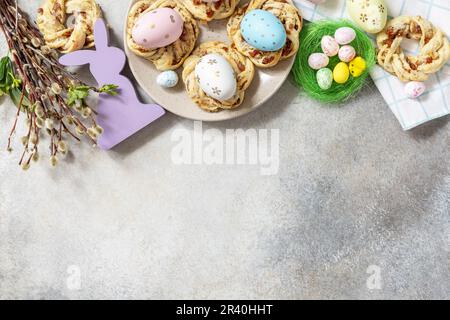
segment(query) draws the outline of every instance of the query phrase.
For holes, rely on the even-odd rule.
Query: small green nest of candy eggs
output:
[[[363,86],[370,70],[376,64],[376,51],[371,39],[361,30],[346,20],[331,21],[325,20],[306,24],[300,35],[300,46],[293,69],[294,81],[311,97],[322,102],[331,103],[342,102],[358,92]],[[336,53],[336,44],[340,52]]]

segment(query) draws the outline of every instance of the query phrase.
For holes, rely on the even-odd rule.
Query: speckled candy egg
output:
[[[349,68],[350,72],[353,77],[358,77],[362,75],[362,74],[366,69],[366,64],[365,60],[361,57],[355,57],[349,64]]]
[[[167,88],[171,88],[176,86],[179,80],[178,76],[176,72],[169,70],[171,71],[166,71],[159,74],[157,78],[157,84],[162,87]]]
[[[383,30],[386,24],[387,20],[387,8],[383,0],[347,0],[347,6],[348,12],[353,21],[359,25],[362,29],[369,33],[373,34],[378,33]]]
[[[231,99],[236,94],[237,88],[237,80],[233,69],[229,62],[220,54],[213,53],[203,56],[196,65],[195,72],[196,78],[202,90],[210,97],[220,101],[225,101]]]
[[[159,8],[142,15],[138,18],[132,32],[132,37],[135,43],[145,48],[150,49],[162,48],[171,44],[180,38],[183,31],[183,20],[179,13],[173,9],[169,8]]]
[[[308,59],[308,63],[311,68],[315,70],[318,70],[325,67],[329,64],[329,60],[328,56],[322,53],[314,53],[310,55]]]
[[[343,62],[339,62],[335,67],[333,71],[333,78],[336,83],[343,84],[347,82],[349,78],[349,69],[347,64]]]
[[[321,42],[321,46],[323,53],[325,53],[327,56],[332,57],[337,55],[339,50],[339,46],[335,39],[333,37],[329,36],[323,36]]]
[[[346,45],[352,42],[356,37],[356,33],[354,29],[349,27],[339,27],[335,32],[334,37],[337,43],[341,45]]]
[[[333,72],[328,68],[323,68],[319,70],[318,71],[316,75],[317,82],[319,86],[322,90],[327,90],[332,86],[333,80]]]
[[[249,11],[243,18],[240,27],[241,33],[246,42],[253,47],[262,51],[276,51],[282,49],[286,43],[287,37],[286,31],[280,20],[272,13],[264,10],[257,9]]]
[[[411,99],[415,99],[422,95],[425,92],[426,88],[425,84],[423,82],[411,81],[405,85],[404,90],[407,97]]]
[[[344,62],[348,62],[352,61],[355,57],[356,56],[356,52],[354,48],[353,47],[349,45],[345,45],[340,48],[338,54],[340,60]]]

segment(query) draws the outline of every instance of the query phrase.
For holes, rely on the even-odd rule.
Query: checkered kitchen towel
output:
[[[426,83],[427,89],[423,95],[415,100],[408,99],[404,93],[404,84],[395,77],[386,72],[377,65],[371,73],[372,78],[387,103],[399,121],[404,130],[408,130],[433,119],[448,115],[450,111],[450,61],[437,73],[431,76]],[[385,0],[390,17],[395,17],[403,15],[420,15],[429,20],[435,25],[441,28],[446,34],[450,36],[450,0]],[[346,0],[327,0],[324,4],[316,5],[306,0],[294,0],[306,20],[313,21],[323,19],[349,18],[346,8]],[[416,41],[406,40],[403,46],[406,52],[413,54],[418,52],[418,45]]]

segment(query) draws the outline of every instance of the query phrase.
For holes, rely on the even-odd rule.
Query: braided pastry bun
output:
[[[238,107],[242,104],[245,95],[245,91],[250,85],[253,79],[255,70],[251,61],[233,48],[221,42],[215,41],[211,41],[200,45],[184,63],[182,77],[185,84],[186,90],[190,98],[202,109],[211,112],[217,112],[223,109],[233,109]],[[218,101],[208,96],[200,87],[198,79],[196,78],[195,69],[198,63],[203,56],[213,53],[221,54],[230,64],[233,69],[236,76],[237,84],[237,91],[233,98],[226,101]]]
[[[227,18],[232,15],[236,7],[240,0],[219,0],[215,2],[211,1],[209,2],[205,2],[201,0],[181,0],[185,6],[192,14],[196,18],[204,21],[208,21]]]
[[[302,17],[296,7],[292,4],[291,0],[253,0],[248,4],[238,9],[230,19],[227,25],[228,36],[233,43],[237,50],[246,56],[257,66],[263,68],[267,68],[275,66],[282,60],[284,60],[296,54],[299,48],[299,34],[303,25]],[[242,36],[240,28],[241,22],[246,13],[254,9],[259,9],[268,11],[275,15],[282,23],[287,33],[287,40],[285,46],[280,50],[271,52],[258,50],[246,42]]]
[[[186,8],[177,0],[143,0],[135,3],[128,15],[127,28],[127,44],[131,51],[140,56],[152,62],[158,70],[164,71],[177,69],[191,53],[195,46],[199,34],[199,30],[197,22]],[[180,38],[170,45],[160,48],[148,49],[139,45],[133,40],[132,33],[134,27],[138,19],[141,15],[159,8],[171,8],[178,12],[183,20],[183,30]]]
[[[428,21],[419,16],[413,17],[402,16],[393,19],[389,22],[383,31],[377,35],[378,55],[378,64],[390,73],[395,75],[402,81],[426,81],[430,75],[440,70],[450,57],[450,45],[447,37],[441,30],[435,27]],[[405,55],[401,47],[401,43],[404,38],[414,39],[419,41],[420,53],[416,56]]]
[[[58,50],[63,53],[69,53],[84,48],[89,48],[94,46],[93,27],[97,18],[102,16],[101,10],[94,0],[45,0],[42,5],[38,10],[37,23],[39,29],[43,35],[46,43],[50,48]],[[66,26],[67,18],[72,14],[75,19],[74,25],[70,27]]]

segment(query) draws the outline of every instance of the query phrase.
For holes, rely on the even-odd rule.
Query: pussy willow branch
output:
[[[0,0],[0,28],[3,32],[10,50],[10,54],[16,74],[22,81],[22,92],[16,116],[8,140],[8,150],[11,150],[11,140],[16,131],[17,121],[21,114],[25,114],[28,128],[27,133],[22,139],[24,150],[19,163],[25,170],[29,167],[32,160],[38,158],[38,148],[41,131],[47,131],[50,141],[50,157],[52,164],[56,164],[58,152],[64,154],[68,149],[63,139],[65,134],[79,141],[84,134],[92,143],[96,144],[96,135],[85,133],[102,130],[95,122],[95,113],[86,105],[69,106],[66,102],[65,98],[70,87],[84,84],[58,63],[58,53],[47,46],[41,34],[29,21],[18,5],[17,1],[11,0]],[[84,121],[88,121],[93,127],[88,128]],[[25,100],[29,101],[30,106],[24,107]]]

